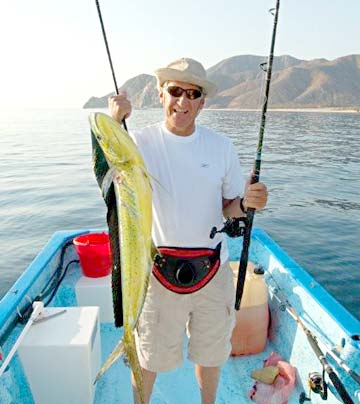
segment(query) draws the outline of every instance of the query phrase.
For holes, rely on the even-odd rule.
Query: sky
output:
[[[1,3],[0,32],[0,108],[56,108],[60,107],[81,108],[90,96],[102,96],[114,90],[114,86],[99,22],[95,0],[8,0]],[[207,69],[223,59],[242,54],[268,55],[270,44],[273,19],[268,10],[275,5],[275,0],[222,0],[183,0],[179,2],[164,0],[99,0],[118,85],[141,73],[153,74],[154,70],[180,57],[191,57],[201,61]],[[275,55],[287,54],[300,59],[326,58],[330,60],[350,54],[360,54],[360,0],[281,0]]]

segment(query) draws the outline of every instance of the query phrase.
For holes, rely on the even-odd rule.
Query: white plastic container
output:
[[[100,323],[114,323],[113,304],[112,298],[111,275],[95,278],[83,276],[77,281],[75,288],[78,306],[99,306],[100,310]]]
[[[243,294],[241,301],[240,310],[236,312],[236,324],[231,338],[232,350],[231,355],[236,356],[260,353],[265,349],[268,333],[269,319],[268,298],[267,287],[265,282],[263,273],[255,273],[259,271],[252,262],[248,262],[247,271]],[[231,262],[230,264],[233,270],[234,280],[235,287],[236,287],[239,262]]]
[[[19,355],[36,404],[92,404],[94,399],[95,387],[93,383],[101,364],[100,331],[98,317],[99,307],[65,307],[65,313],[34,325],[30,329],[18,349]],[[48,308],[45,313],[58,312],[60,308]]]

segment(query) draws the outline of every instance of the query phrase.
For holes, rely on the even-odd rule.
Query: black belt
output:
[[[183,294],[193,293],[206,285],[215,275],[220,266],[220,259],[221,243],[219,243],[215,249],[205,248],[190,248],[168,247],[158,247],[159,254],[155,256],[153,268],[153,273],[160,283],[168,289],[176,293]]]

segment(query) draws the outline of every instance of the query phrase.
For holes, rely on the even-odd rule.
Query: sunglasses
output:
[[[185,91],[186,97],[190,100],[194,100],[201,97],[203,93],[200,89],[184,89],[180,87],[176,86],[166,86],[166,91],[172,96],[178,98],[182,96]]]

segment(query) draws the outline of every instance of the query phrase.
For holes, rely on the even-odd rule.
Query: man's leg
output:
[[[214,404],[220,373],[220,367],[228,360],[231,350],[231,345],[230,341],[233,328],[235,324],[235,312],[234,308],[235,292],[231,268],[228,263],[224,263],[219,269],[217,273],[211,281],[204,287],[192,295],[192,308],[188,324],[189,344],[189,359],[196,364],[195,372],[201,392],[202,404]]]
[[[153,385],[155,381],[157,373],[147,370],[142,368],[143,380],[143,386],[144,392],[145,404],[149,404],[150,398],[152,391]],[[135,404],[141,404],[140,396],[136,385],[134,377],[132,372],[131,377],[133,391],[134,401]]]
[[[220,367],[206,367],[198,365],[195,365],[195,372],[201,393],[201,404],[214,404],[215,402],[217,388],[219,379],[220,371]]]

